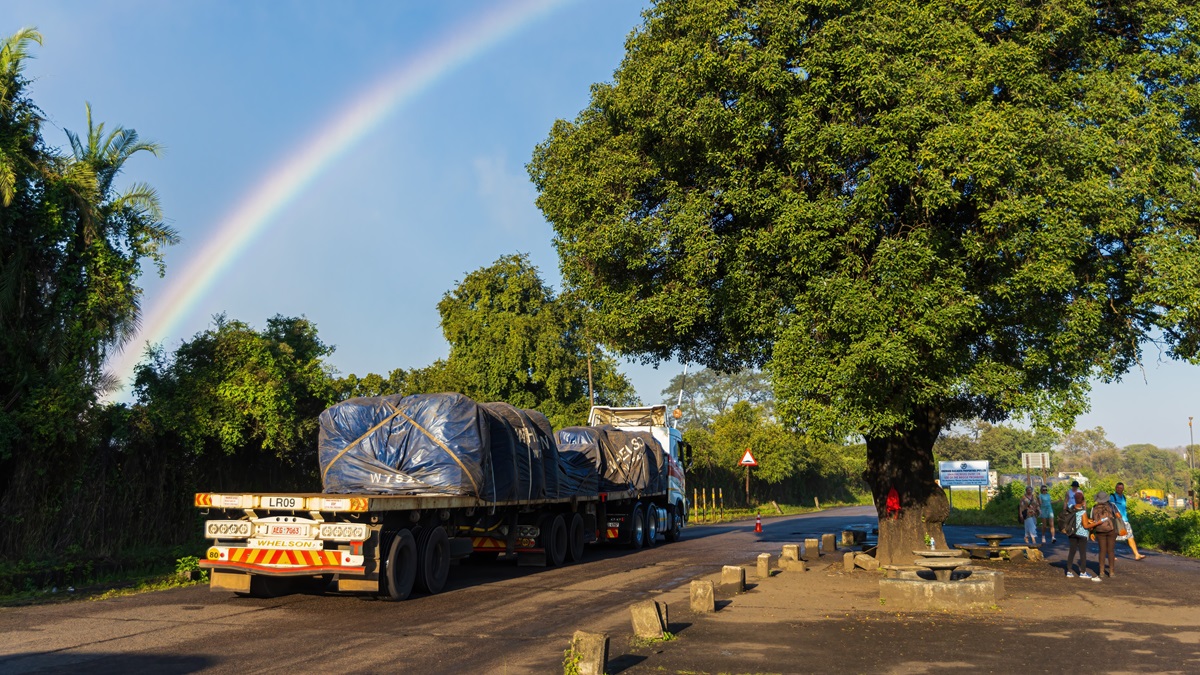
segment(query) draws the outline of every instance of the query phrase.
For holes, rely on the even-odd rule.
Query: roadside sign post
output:
[[[979,496],[980,506],[982,510],[982,487],[990,485],[989,476],[989,463],[986,459],[981,461],[945,461],[939,462],[939,483],[944,488],[952,488],[958,486],[975,486],[979,488]]]
[[[758,465],[749,448],[747,448],[743,457],[739,463],[745,467],[745,478],[746,500],[747,509],[751,505],[750,496],[750,467]]]
[[[1042,485],[1047,484],[1046,471],[1050,466],[1049,452],[1038,452],[1036,453],[1021,453],[1022,467],[1026,470],[1027,478],[1027,485],[1032,485],[1031,473],[1031,469],[1040,469],[1042,476]]]

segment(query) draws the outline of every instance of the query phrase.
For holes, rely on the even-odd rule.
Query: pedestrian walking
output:
[[[1082,493],[1077,493],[1072,500],[1072,528],[1068,536],[1069,548],[1066,569],[1066,578],[1072,578],[1076,576],[1072,571],[1072,566],[1078,554],[1079,560],[1078,577],[1092,580],[1096,582],[1100,581],[1099,575],[1094,577],[1088,572],[1087,563],[1087,554],[1090,529],[1095,525],[1086,510],[1086,501]]]
[[[1128,517],[1127,504],[1125,492],[1125,486],[1123,482],[1118,482],[1115,487],[1115,492],[1111,497],[1112,502],[1118,511],[1125,526],[1125,532],[1118,535],[1116,541],[1123,541],[1127,542],[1134,556],[1134,559],[1139,561],[1147,557],[1143,554],[1140,554],[1134,536],[1132,526]]]
[[[1050,543],[1056,543],[1056,534],[1054,520],[1054,514],[1051,497],[1049,493],[1049,487],[1043,484],[1040,489],[1039,498],[1039,519],[1042,525],[1041,543],[1046,543],[1046,538],[1045,531],[1050,530]]]
[[[1027,544],[1037,544],[1037,518],[1040,512],[1040,504],[1035,494],[1032,486],[1026,486],[1024,497],[1020,500],[1019,511],[1021,520],[1024,526],[1025,533],[1024,542]]]
[[[1120,532],[1126,528],[1117,510],[1110,502],[1109,495],[1102,490],[1097,492],[1090,517],[1094,524],[1089,528],[1099,547],[1099,551],[1097,580],[1106,573],[1107,563],[1107,576],[1115,576],[1115,544]]]

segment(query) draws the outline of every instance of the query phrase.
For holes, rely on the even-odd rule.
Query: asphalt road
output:
[[[719,570],[722,565],[751,563],[760,552],[778,553],[781,543],[794,543],[853,524],[874,521],[874,507],[851,507],[764,521],[764,534],[753,533],[753,521],[686,528],[682,541],[637,551],[590,547],[587,562],[555,569],[519,568],[508,562],[454,566],[444,592],[393,603],[373,597],[331,594],[298,594],[272,599],[240,598],[198,586],[101,601],[0,609],[0,673],[85,672],[90,675],[137,672],[170,673],[213,672],[297,673],[320,672],[490,673],[561,672],[562,656],[575,629],[605,631],[628,624],[627,606]]]

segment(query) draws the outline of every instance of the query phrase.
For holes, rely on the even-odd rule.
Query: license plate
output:
[[[268,496],[263,498],[263,507],[267,509],[286,509],[299,510],[304,508],[304,500],[302,497],[288,496]]]
[[[287,537],[305,539],[310,538],[310,526],[306,524],[296,523],[270,523],[266,525],[266,530],[263,534],[269,537]]]

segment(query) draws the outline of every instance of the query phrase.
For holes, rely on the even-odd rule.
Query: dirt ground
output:
[[[1007,596],[988,610],[952,612],[895,612],[880,604],[878,582],[882,575],[861,570],[844,572],[840,553],[823,559],[804,573],[783,572],[766,579],[756,578],[753,565],[747,568],[748,591],[719,600],[716,614],[698,615],[689,612],[686,585],[665,594],[659,600],[668,602],[673,641],[637,646],[628,625],[611,633],[610,673],[990,673],[1076,671],[1091,673],[1200,673],[1200,561],[1146,550],[1147,559],[1134,562],[1124,544],[1118,544],[1116,575],[1099,582],[1064,576],[1066,545],[1062,537],[1056,545],[1045,545],[1046,562],[987,562],[980,565],[1003,571]],[[967,542],[980,529],[947,527],[951,542]],[[1088,560],[1093,575],[1097,569],[1094,544]],[[1020,530],[1009,530],[1020,540]]]

